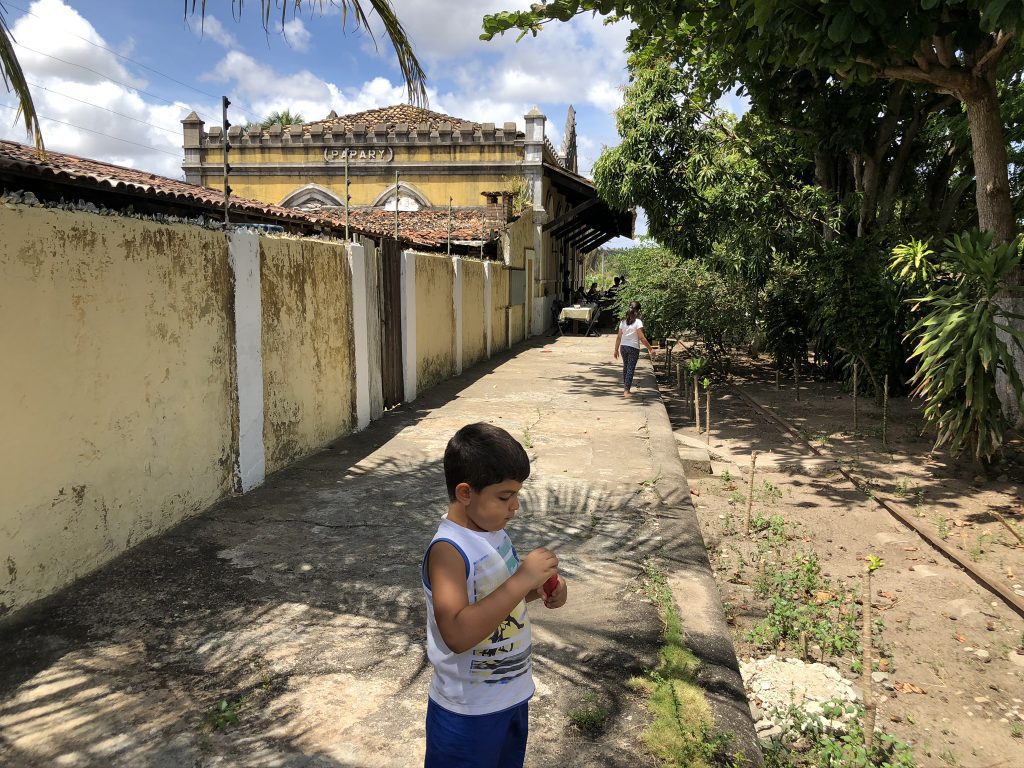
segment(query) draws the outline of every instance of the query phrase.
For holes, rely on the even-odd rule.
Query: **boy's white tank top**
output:
[[[533,695],[535,688],[532,677],[531,650],[531,629],[525,600],[521,601],[492,635],[468,651],[456,654],[447,647],[436,624],[427,567],[430,549],[437,541],[447,541],[458,549],[466,562],[468,599],[471,605],[493,592],[519,568],[519,561],[511,542],[504,530],[496,532],[475,532],[449,521],[445,515],[427,550],[421,568],[427,611],[427,653],[435,671],[429,689],[429,697],[443,708],[459,714],[478,715],[495,713],[523,703]]]

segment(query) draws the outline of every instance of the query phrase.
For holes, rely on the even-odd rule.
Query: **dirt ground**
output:
[[[691,489],[741,659],[801,656],[800,642],[756,643],[749,634],[768,614],[769,602],[755,595],[754,583],[789,568],[801,552],[814,552],[821,566],[818,595],[841,603],[836,615],[860,611],[866,555],[878,555],[885,563],[874,575],[871,589],[873,614],[883,622],[874,639],[879,658],[874,676],[879,728],[912,745],[918,766],[1012,767],[1024,764],[1024,618],[876,502],[885,497],[906,506],[919,522],[991,579],[1024,597],[1024,548],[990,512],[998,511],[1013,528],[1024,536],[1024,446],[1017,437],[990,479],[977,477],[969,463],[958,463],[942,452],[933,454],[917,407],[902,396],[890,399],[886,443],[882,442],[882,405],[861,397],[855,431],[852,396],[835,382],[800,381],[799,402],[791,378],[778,388],[768,361],[736,360],[729,382],[712,385],[711,476],[692,476]],[[692,402],[679,396],[664,373],[660,382],[678,440],[698,439],[692,416]],[[858,688],[863,685],[853,649],[824,657]],[[740,390],[786,421],[819,451],[817,455],[740,397]],[[758,451],[751,517],[761,520],[752,535],[744,537],[751,450]],[[812,642],[809,649],[812,660],[822,660],[821,648]],[[859,489],[840,472],[840,465],[858,481]]]

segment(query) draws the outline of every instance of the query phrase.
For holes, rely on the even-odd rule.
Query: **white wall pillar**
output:
[[[463,372],[463,302],[462,298],[463,288],[463,263],[460,257],[452,257],[454,272],[453,297],[453,304],[455,324],[455,360],[456,376]]]
[[[264,405],[262,353],[262,321],[259,237],[257,233],[237,230],[230,233],[228,241],[230,266],[234,277],[235,344],[239,427],[238,461],[236,469],[243,493],[263,484],[266,475],[265,450],[263,437]]]
[[[488,261],[484,263],[484,294],[483,299],[486,342],[486,354],[488,359],[491,357],[493,332],[492,327],[493,314],[492,309],[492,268],[493,262]]]
[[[357,430],[365,429],[370,423],[371,415],[369,381],[370,375],[366,256],[363,246],[349,242],[346,246],[352,276],[351,287],[352,293],[351,304],[353,324],[356,400]]]
[[[416,254],[405,250],[402,254],[401,267],[401,308],[404,390],[406,403],[415,400],[417,393],[416,307]]]

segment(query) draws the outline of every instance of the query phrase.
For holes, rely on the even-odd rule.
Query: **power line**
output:
[[[63,125],[136,146],[172,156],[172,157],[181,158],[181,154],[161,149],[137,142],[119,137],[99,131],[43,115],[38,115],[39,119],[45,120]],[[0,104],[1,107],[17,112],[19,108],[17,107],[4,104]]]
[[[117,57],[158,75],[174,83],[213,99],[221,98],[194,86],[179,80],[161,71],[82,36],[63,30],[59,30],[65,34],[76,38],[88,44],[112,54]],[[26,9],[11,3],[5,0],[4,4],[21,11],[26,15],[31,16],[45,22],[47,20]],[[254,112],[236,100],[233,102],[245,113],[253,117],[258,121],[262,119]]]
[[[148,96],[173,106],[179,106],[176,102],[141,89],[137,87],[114,79],[103,73],[89,67],[45,53],[19,43],[13,43],[18,47],[28,51],[92,73],[112,83]]]
[[[96,108],[138,123],[158,129],[174,135],[179,135],[180,131],[173,130],[168,128],[156,125],[148,122],[84,100],[59,92],[38,84],[26,81],[28,85],[38,88],[64,98],[70,99],[88,106]]]

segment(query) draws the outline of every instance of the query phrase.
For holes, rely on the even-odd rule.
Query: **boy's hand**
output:
[[[540,590],[545,581],[557,573],[558,559],[551,550],[542,547],[531,551],[521,562],[518,572],[523,574],[523,579],[531,590]]]
[[[552,609],[563,607],[567,600],[567,585],[564,579],[559,574],[558,578],[558,584],[550,594],[542,593],[542,597],[545,607]]]

